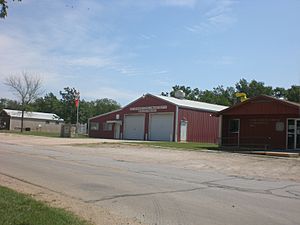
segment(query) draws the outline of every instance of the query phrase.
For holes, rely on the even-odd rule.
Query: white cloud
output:
[[[194,7],[196,5],[197,1],[198,0],[163,0],[163,4],[170,6],[179,6],[190,7]]]
[[[220,57],[210,58],[200,59],[196,61],[196,63],[201,64],[218,65],[230,65],[234,64],[236,60],[235,59],[234,57],[228,56],[222,56]]]
[[[99,88],[91,90],[86,90],[84,93],[84,97],[88,99],[95,100],[95,95],[97,99],[105,98],[116,99],[122,103],[122,105],[126,104],[141,96],[143,94],[133,92],[133,91],[108,87],[99,87]]]
[[[160,70],[158,71],[154,71],[153,73],[157,75],[162,75],[170,73],[166,70]]]
[[[214,2],[206,12],[205,12],[201,22],[198,23],[185,26],[185,29],[191,32],[196,33],[203,33],[205,34],[213,32],[225,30],[236,22],[237,20],[234,16],[232,12],[233,10],[233,5],[238,2],[237,1],[231,0],[219,0]]]
[[[95,67],[100,68],[109,67],[115,64],[114,60],[109,58],[93,57],[81,57],[77,58],[73,57],[74,58],[66,59],[62,60],[62,61],[71,66],[77,66],[82,67],[80,66],[87,67]]]
[[[149,34],[140,34],[138,37],[143,40],[151,40],[157,38],[157,36],[152,34],[148,35]]]

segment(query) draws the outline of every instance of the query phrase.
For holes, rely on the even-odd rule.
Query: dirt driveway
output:
[[[30,151],[30,155],[37,155],[41,153],[38,157],[51,157],[55,159],[62,153],[74,154],[78,158],[87,156],[92,159],[99,157],[121,163],[123,162],[162,166],[167,165],[178,170],[182,169],[190,171],[199,172],[208,171],[226,176],[259,180],[278,181],[300,182],[300,158],[283,158],[242,154],[211,151],[207,151],[195,152],[156,148],[152,148],[136,145],[125,145],[113,140],[89,139],[72,139],[50,138],[0,133],[0,146],[10,146],[10,150],[15,148],[12,146],[22,146],[37,150]],[[47,202],[52,205],[68,209],[96,224],[103,225],[124,224],[142,224],[138,218],[127,218],[112,212],[105,207],[78,200],[40,185],[35,185],[27,180],[16,176],[9,176],[0,169],[0,185],[8,186],[18,191],[30,194],[36,198]],[[79,144],[87,144],[89,143],[103,143],[93,147],[87,147]],[[0,154],[10,154],[8,149],[4,149],[0,147]],[[14,154],[26,154],[25,150],[21,152],[19,150]],[[54,152],[55,146],[59,147],[55,151],[55,157],[50,151]],[[44,151],[45,148],[45,153],[38,151]],[[150,170],[145,172],[150,173]]]

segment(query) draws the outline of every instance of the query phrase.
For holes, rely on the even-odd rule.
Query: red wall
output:
[[[181,120],[187,120],[188,122],[187,133],[187,141],[192,142],[215,143],[217,143],[218,139],[219,118],[211,115],[212,113],[210,112],[200,111],[188,109],[179,108],[178,127],[178,140],[180,140],[180,124]]]
[[[222,131],[223,145],[229,144],[233,145],[237,145],[238,141],[238,135],[235,133],[230,133],[229,128],[229,123],[230,119],[240,119],[240,132],[239,136],[240,140],[240,146],[245,147],[275,149],[286,149],[286,122],[287,118],[291,118],[283,115],[269,116],[270,115],[260,116],[255,115],[253,116],[224,116],[222,124]],[[276,131],[276,122],[284,122],[284,131]]]
[[[90,122],[99,122],[100,124],[99,129],[98,131],[94,131],[90,130],[89,136],[92,137],[110,138],[114,138],[114,131],[103,131],[102,126],[102,125],[105,121],[112,120],[116,120],[116,114],[120,114],[120,119],[124,124],[124,115],[129,114],[144,114],[145,116],[145,134],[148,133],[149,125],[149,114],[148,112],[144,113],[140,113],[137,111],[133,111],[129,108],[140,107],[155,106],[159,106],[166,105],[168,109],[159,109],[158,108],[157,113],[162,112],[173,112],[175,116],[176,108],[176,106],[153,96],[146,95],[146,96],[140,98],[126,106],[121,110],[120,111],[109,114],[102,116],[101,115],[97,117],[90,120]],[[121,129],[121,133],[123,133],[123,125],[122,123]],[[175,126],[175,118],[174,120],[174,128]],[[145,136],[144,139],[146,138]]]
[[[99,124],[99,129],[98,131],[92,130],[91,131],[89,127],[89,136],[98,138],[97,137],[110,139],[114,138],[114,127],[112,131],[103,131],[103,123],[110,120],[116,120],[116,114],[120,114],[120,111],[117,112],[114,112],[106,115],[104,116],[98,117],[91,119],[90,118],[90,122],[98,122]],[[120,117],[121,119],[121,114]]]
[[[178,119],[177,140],[180,140],[180,124],[181,120],[188,120],[187,137],[187,141],[194,142],[217,143],[218,134],[219,118],[210,115],[213,113],[208,112],[195,110],[191,109],[179,108],[178,113]],[[139,107],[155,106],[159,106],[166,105],[168,109],[158,109],[156,113],[163,112],[170,112],[174,113],[174,122],[173,126],[175,131],[176,123],[176,106],[153,96],[146,95],[146,96],[140,98],[128,105],[123,108],[122,110],[108,114],[103,116],[99,116],[90,120],[90,122],[98,122],[100,123],[98,131],[89,130],[89,136],[92,137],[110,138],[114,138],[114,131],[103,131],[102,124],[109,120],[116,120],[116,114],[120,114],[120,119],[124,124],[124,115],[131,114],[135,114],[139,112],[130,110],[130,108]],[[152,113],[143,113],[145,116],[145,134],[148,133],[149,135],[149,114]],[[121,133],[123,133],[123,123],[121,129]],[[175,132],[174,133],[173,141],[175,139]],[[146,139],[145,135],[143,139]]]
[[[240,132],[239,134],[240,146],[260,148],[266,147],[269,149],[286,149],[286,138],[287,118],[300,118],[300,109],[297,105],[269,97],[261,96],[248,100],[241,104],[232,107],[222,113],[223,118],[222,121],[222,145],[237,145],[238,141],[238,133],[230,133],[229,128],[229,121],[232,119],[240,119]],[[284,122],[284,131],[276,131],[276,122]]]

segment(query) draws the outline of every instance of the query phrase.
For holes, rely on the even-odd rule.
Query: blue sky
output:
[[[300,0],[154,0],[65,0],[23,0],[21,3],[9,1],[9,16],[4,20],[0,20],[0,97],[13,98],[2,82],[5,76],[26,71],[33,74],[38,74],[42,77],[45,91],[52,92],[58,96],[60,90],[67,86],[80,90],[82,98],[89,100],[101,98],[112,98],[124,105],[145,93],[159,94],[163,91],[170,91],[172,86],[177,84],[202,89],[210,89],[219,85],[233,86],[240,78],[255,79],[269,85],[288,88],[293,84],[300,84]]]

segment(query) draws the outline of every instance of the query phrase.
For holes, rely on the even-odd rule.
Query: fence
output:
[[[86,135],[87,133],[87,124],[86,123],[84,124],[78,124],[77,127],[77,133],[79,134]]]
[[[241,150],[246,149],[258,149],[267,150],[271,148],[271,137],[260,137],[250,136],[248,137],[223,137],[219,140],[219,144],[224,148],[233,148]]]

